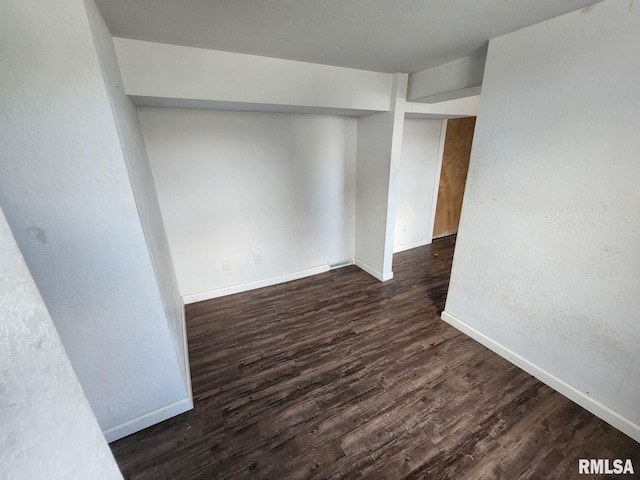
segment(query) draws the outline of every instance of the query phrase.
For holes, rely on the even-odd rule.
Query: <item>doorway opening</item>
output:
[[[466,118],[451,119],[447,121],[446,133],[444,147],[433,232],[433,239],[441,238],[447,236],[456,234],[458,230],[467,175],[476,120],[476,117],[464,117]]]

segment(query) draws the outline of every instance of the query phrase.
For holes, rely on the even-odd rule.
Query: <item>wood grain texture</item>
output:
[[[187,306],[188,332],[196,409],[111,444],[113,452],[126,479],[462,479],[560,479],[597,478],[578,475],[578,458],[632,458],[640,470],[640,445],[439,319],[448,286],[455,236],[394,255],[394,279],[382,284],[354,266],[308,278]]]
[[[433,237],[436,238],[457,233],[470,157],[476,117],[466,117],[468,118],[451,119],[447,121],[442,167],[438,193]]]

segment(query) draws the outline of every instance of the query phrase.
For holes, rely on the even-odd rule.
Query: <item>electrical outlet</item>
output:
[[[255,255],[254,253],[254,263],[257,264],[262,264],[262,255],[260,253],[256,253]]]
[[[405,223],[402,227],[402,231],[405,232],[407,231],[407,226]]]
[[[231,263],[230,259],[223,259],[222,261],[222,265],[223,271],[226,271],[231,270]]]

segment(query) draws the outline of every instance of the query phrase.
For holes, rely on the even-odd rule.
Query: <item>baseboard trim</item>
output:
[[[120,425],[115,426],[103,431],[104,436],[108,443],[115,441],[180,414],[193,409],[193,400],[190,395],[189,397],[135,418]]]
[[[184,372],[185,378],[184,378],[187,391],[189,399],[193,399],[190,364],[187,332],[186,319],[186,315],[184,303],[184,300],[182,300],[182,316],[183,344],[183,350],[185,370]]]
[[[183,300],[185,304],[190,304],[202,301],[265,287],[287,282],[300,279],[329,271],[329,265],[324,265],[317,267],[311,268],[284,275],[238,285],[231,286],[183,296]]]
[[[364,262],[356,258],[353,259],[353,264],[360,268],[380,281],[383,282],[393,279],[393,272],[389,272],[385,274],[382,273],[372,267]]]
[[[411,249],[416,248],[427,245],[432,243],[431,239],[424,239],[422,240],[405,244],[394,247],[393,253],[398,253]]]
[[[623,417],[595,400],[591,397],[580,391],[497,342],[493,340],[448,312],[443,311],[441,317],[446,322],[512,363],[600,418],[636,441],[640,442],[640,426]]]

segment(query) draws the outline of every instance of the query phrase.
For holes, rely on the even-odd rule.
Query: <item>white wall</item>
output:
[[[151,165],[182,295],[190,302],[256,287],[291,275],[298,276],[326,270],[328,265],[351,260],[354,255],[356,130],[356,119],[349,117],[178,109],[141,108],[139,112]],[[222,260],[229,260],[232,268],[224,272]],[[255,264],[255,254],[261,255],[262,264]]]
[[[356,233],[355,264],[382,282],[393,278],[392,265],[396,209],[398,193],[408,74],[394,74],[390,106],[390,112],[370,115],[358,118],[357,168],[356,185]]]
[[[187,408],[190,403],[160,294],[123,153],[123,148],[112,110],[84,1],[78,0],[52,4],[31,0],[5,2],[0,22],[3,73],[0,77],[1,107],[0,130],[0,202],[17,241],[61,337],[67,353],[101,427],[113,436],[157,421],[177,404]]]
[[[114,38],[115,44],[127,94],[149,102],[155,100],[161,103],[170,100],[177,100],[230,103],[229,108],[238,103],[250,103],[257,109],[259,105],[285,105],[302,107],[352,110],[354,114],[367,111],[388,111],[392,78],[391,74],[250,55],[119,38]]]
[[[3,214],[0,209],[0,406],[0,478],[17,480],[52,479],[122,479],[121,475],[66,355],[64,349],[42,299],[26,266]]]
[[[436,103],[405,102],[405,118],[420,118],[443,119],[464,117],[473,116],[477,116],[478,105],[480,96],[477,95]]]
[[[408,74],[393,74],[392,101],[390,107],[392,117],[389,180],[387,200],[387,209],[383,271],[383,281],[393,276],[392,270],[394,239],[396,220],[397,204],[400,185],[400,171],[405,120],[408,79]]]
[[[185,332],[183,314],[184,310],[159,205],[136,108],[129,98],[125,95],[112,37],[101,16],[92,0],[85,0],[88,16],[109,99],[120,139],[139,216],[169,327],[171,331],[178,360],[181,366],[185,383],[190,389],[190,376],[188,367]]]
[[[394,253],[431,243],[432,239],[433,221],[432,214],[435,197],[439,183],[440,148],[442,125],[442,120],[416,119],[406,119],[404,123],[399,179],[398,196],[396,206],[396,214],[394,244]]]
[[[640,187],[640,145],[638,134],[640,111],[640,61],[640,5],[626,1],[610,0],[496,39],[490,45],[451,280],[444,318],[490,346],[628,434],[640,441],[640,335],[638,327],[640,271]]]
[[[487,51],[486,45],[470,55],[426,70],[413,73],[409,76],[408,99],[414,102],[424,102],[433,103],[453,100],[480,94]]]
[[[393,119],[391,113],[380,113],[358,118],[357,151],[356,216],[356,265],[373,275],[382,281],[384,277],[384,257],[386,234],[386,220],[387,216],[390,168],[390,154],[392,125]]]

